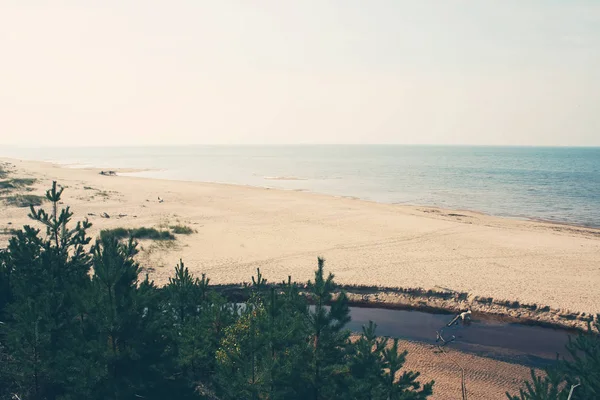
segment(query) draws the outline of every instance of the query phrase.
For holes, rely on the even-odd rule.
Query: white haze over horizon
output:
[[[3,0],[0,5],[0,145],[74,146],[123,145],[367,143],[600,146],[600,1],[518,0],[491,1],[363,0],[242,1],[220,0],[135,1],[131,0],[79,1]]]

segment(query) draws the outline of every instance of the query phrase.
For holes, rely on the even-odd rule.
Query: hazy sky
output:
[[[128,0],[68,1],[0,0],[0,144],[67,145],[330,143],[512,144],[517,145],[600,145],[600,1],[548,0],[455,0],[296,0],[208,0]]]

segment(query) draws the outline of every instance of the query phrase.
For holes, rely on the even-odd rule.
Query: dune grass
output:
[[[124,239],[128,238],[139,239],[164,240],[174,240],[175,236],[169,231],[158,230],[154,228],[141,227],[139,228],[134,228],[130,229],[124,228],[118,228],[103,230],[100,233],[101,238],[109,238]]]
[[[31,186],[32,185],[38,181],[34,178],[12,178],[14,179],[10,179],[10,182],[17,187]]]
[[[14,189],[15,187],[11,182],[10,180],[3,180],[5,181],[0,181],[0,189]]]
[[[16,195],[6,196],[1,199],[9,206],[24,207],[29,207],[30,205],[35,206],[40,206],[45,200],[44,196],[25,194],[18,194]]]
[[[174,234],[178,234],[189,235],[193,233],[196,233],[196,231],[190,227],[185,225],[174,225],[169,227]]]
[[[2,228],[4,229],[0,229],[0,234],[3,235],[11,235],[11,236],[15,235],[18,231],[18,230],[11,228]]]
[[[8,179],[0,181],[0,189],[17,189],[33,185],[36,181],[36,179],[30,178],[14,178],[12,179]]]

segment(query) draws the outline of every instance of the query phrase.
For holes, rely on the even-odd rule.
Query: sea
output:
[[[337,196],[345,196],[383,203],[435,206],[451,209],[472,210],[502,217],[545,220],[583,226],[600,227],[600,147],[517,147],[471,146],[361,145],[308,145],[274,146],[84,147],[48,148],[0,147],[0,156],[54,162],[70,167],[129,168],[143,171],[131,174],[142,177],[189,181],[213,182],[291,190],[300,190]]]

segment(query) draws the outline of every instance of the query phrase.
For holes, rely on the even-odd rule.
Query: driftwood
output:
[[[580,384],[575,384],[577,385],[572,385],[568,396],[567,400],[571,400],[573,392],[576,387],[580,386]]]
[[[469,309],[468,311],[460,313],[450,322],[446,325],[449,327],[453,325],[458,323],[459,320],[462,320],[463,322],[464,323],[470,320],[471,311]]]
[[[443,329],[439,330],[441,331],[436,331],[436,342],[442,342],[441,346],[437,346],[440,347],[442,347],[450,343],[457,339],[456,338],[454,335],[448,340],[447,340],[442,336],[443,334]]]

